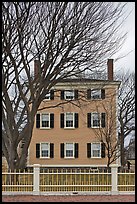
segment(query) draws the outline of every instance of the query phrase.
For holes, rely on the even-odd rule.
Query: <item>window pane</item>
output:
[[[43,150],[41,153],[41,156],[44,157],[48,157],[48,151],[47,150]]]
[[[49,121],[49,114],[42,114],[42,121]]]
[[[66,150],[66,157],[73,157],[73,150]]]
[[[67,143],[66,145],[66,149],[69,150],[73,150],[73,143]]]
[[[93,152],[92,156],[95,157],[100,157],[100,151],[98,150],[93,150]]]
[[[93,145],[92,143],[92,148],[98,150],[100,150],[100,144],[94,143]]]
[[[73,113],[66,113],[66,120],[72,121],[73,119]]]
[[[48,150],[48,143],[42,143],[41,145],[41,149],[44,150]]]

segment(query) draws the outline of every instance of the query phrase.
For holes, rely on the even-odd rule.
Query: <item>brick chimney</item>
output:
[[[41,66],[41,64],[39,60],[34,60],[34,78],[36,78],[40,72]]]
[[[113,79],[113,59],[108,59],[107,64],[108,71],[107,69],[108,73],[108,80],[112,81]]]

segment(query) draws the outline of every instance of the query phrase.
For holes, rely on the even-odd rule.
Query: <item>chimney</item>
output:
[[[108,80],[112,81],[113,79],[113,59],[108,59],[107,63],[108,73]]]
[[[34,60],[34,78],[35,78],[39,75],[37,74],[41,74],[40,73],[41,64],[39,60]]]

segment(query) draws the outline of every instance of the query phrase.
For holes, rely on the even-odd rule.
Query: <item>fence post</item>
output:
[[[40,178],[39,173],[40,175],[40,164],[34,164],[33,167],[33,194],[38,195],[39,193],[39,183],[40,179],[38,178]]]
[[[118,182],[118,166],[120,165],[116,164],[112,164],[110,165],[111,169],[111,177],[112,187],[111,191],[112,195],[114,195],[118,194],[118,190],[117,186]]]

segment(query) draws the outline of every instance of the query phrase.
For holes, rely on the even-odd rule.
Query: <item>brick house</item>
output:
[[[71,79],[65,80],[56,84],[45,97],[45,98],[41,104],[38,111],[36,115],[32,139],[29,147],[28,164],[30,165],[35,164],[39,164],[49,166],[58,166],[62,167],[69,166],[85,167],[100,166],[106,166],[107,162],[105,146],[95,135],[94,130],[98,128],[106,128],[107,119],[104,107],[102,105],[102,101],[106,104],[110,103],[110,99],[113,94],[113,106],[115,110],[114,116],[116,114],[117,92],[120,82],[113,80],[113,59],[109,59],[107,64],[108,70],[108,80],[84,79]],[[114,137],[117,138],[117,131],[115,131]],[[60,104],[60,105],[56,107],[56,104]],[[34,65],[35,69],[36,69],[36,64]],[[114,124],[116,127],[116,120]]]

